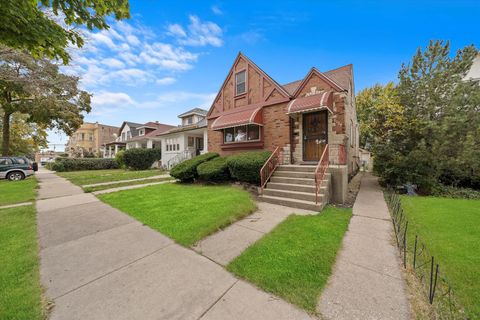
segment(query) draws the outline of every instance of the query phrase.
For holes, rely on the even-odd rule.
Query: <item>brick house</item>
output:
[[[355,106],[353,71],[352,65],[348,65],[323,73],[313,67],[304,78],[281,86],[248,58],[240,52],[236,58],[207,115],[208,123],[208,150],[225,155],[254,150],[276,150],[282,165],[276,169],[265,188],[263,197],[270,202],[282,202],[271,198],[285,198],[289,193],[304,193],[298,201],[312,202],[311,194],[306,190],[298,191],[297,186],[313,182],[299,179],[312,179],[324,152],[327,148],[328,171],[325,175],[327,190],[323,196],[323,205],[333,197],[333,201],[343,203],[346,199],[348,178],[358,170],[358,125]],[[290,203],[283,204],[299,207],[318,208],[318,201],[314,201],[317,207],[295,203],[295,199]],[[282,184],[283,192],[272,192],[275,183]]]

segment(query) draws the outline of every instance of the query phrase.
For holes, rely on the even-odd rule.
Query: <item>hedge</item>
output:
[[[270,157],[271,153],[270,151],[258,151],[256,152],[251,152],[243,153],[236,155],[228,157],[227,162],[228,167],[230,171],[232,177],[240,181],[245,182],[257,184],[261,183],[260,182],[260,171],[266,160]]]
[[[227,157],[217,157],[210,161],[205,162],[201,164],[197,167],[197,171],[199,179],[206,181],[211,181],[215,182],[228,181],[230,178],[230,174],[227,163]]]
[[[67,171],[92,170],[111,169],[115,169],[119,168],[118,164],[114,159],[102,158],[56,158],[55,162],[47,164],[47,168],[58,172]]]
[[[219,156],[217,153],[206,153],[204,154],[182,162],[173,167],[170,171],[170,175],[175,178],[185,182],[192,181],[196,178],[198,178],[197,169],[198,166],[203,163]]]
[[[134,149],[129,149],[124,151],[123,158],[124,164],[128,167],[137,170],[145,170],[151,168],[154,162],[161,159],[161,151],[162,150],[158,149],[136,148]]]

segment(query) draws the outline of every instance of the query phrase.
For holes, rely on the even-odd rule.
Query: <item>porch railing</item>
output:
[[[319,162],[318,163],[315,172],[315,203],[318,204],[318,196],[324,177],[329,165],[329,146],[327,143],[326,145],[323,152]]]
[[[277,167],[280,165],[282,161],[281,156],[282,158],[281,148],[278,146],[267,160],[263,166],[260,171],[261,183],[261,192],[263,195],[263,190],[266,184]]]
[[[184,151],[177,154],[167,162],[167,169],[169,170],[175,165],[184,161],[192,158],[193,156],[193,152],[189,150],[184,150]]]

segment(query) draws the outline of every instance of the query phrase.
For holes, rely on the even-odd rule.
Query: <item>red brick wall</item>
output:
[[[289,116],[286,114],[287,110],[287,103],[273,105],[262,108],[264,123],[262,134],[263,140],[263,150],[273,151],[277,145],[283,147],[289,143],[290,138],[289,123]],[[236,149],[223,150],[221,146],[223,142],[223,135],[222,131],[217,131],[211,130],[211,126],[215,119],[208,120],[208,152],[217,152],[223,156],[238,153],[258,150],[262,150],[258,148],[248,149],[249,148],[234,150]]]

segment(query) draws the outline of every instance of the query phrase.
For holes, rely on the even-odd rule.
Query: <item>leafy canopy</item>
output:
[[[70,135],[84,122],[82,113],[91,111],[90,100],[90,95],[86,92],[78,89],[78,78],[60,73],[58,65],[45,58],[36,59],[27,53],[0,45],[0,108],[3,115],[2,126],[3,136],[2,153],[7,155],[10,151],[10,124],[11,116],[19,114],[25,115],[24,121],[35,124],[42,129],[56,129],[61,130]]]
[[[84,41],[77,27],[84,25],[90,30],[95,29],[109,29],[105,18],[112,15],[118,20],[130,17],[128,0],[2,0],[0,7],[0,43],[15,48],[27,50],[36,57],[44,55],[50,58],[62,59],[66,65],[69,61],[70,57],[66,49],[69,44],[82,47]]]
[[[480,188],[480,147],[477,140],[480,135],[480,86],[478,81],[464,79],[478,51],[472,46],[467,46],[451,57],[449,42],[432,41],[422,52],[420,48],[409,63],[403,65],[399,73],[399,82],[397,86],[390,83],[383,87],[379,85],[361,91],[357,98],[358,113],[361,122],[362,144],[369,144],[375,158],[374,169],[385,182],[395,185],[410,182],[418,185],[422,191],[429,193],[439,182],[449,185]]]

